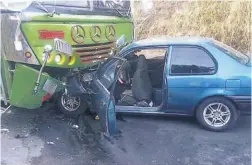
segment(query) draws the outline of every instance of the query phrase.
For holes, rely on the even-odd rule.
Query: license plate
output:
[[[60,39],[56,38],[55,40],[54,38],[54,45],[55,51],[56,51],[63,54],[70,56],[72,55],[72,49],[71,45],[70,45],[64,41]]]
[[[53,80],[47,79],[43,87],[43,90],[48,93],[52,95],[53,95],[57,87],[57,85]]]

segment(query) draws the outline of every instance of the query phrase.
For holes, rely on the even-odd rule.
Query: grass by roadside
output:
[[[137,39],[147,38],[147,37],[164,35],[171,36],[201,36],[213,38],[225,43],[246,54],[251,54],[252,18],[252,1],[182,1],[154,0],[154,7],[148,14],[139,9],[143,8],[143,4],[136,1],[134,5],[135,5],[134,15],[136,27],[136,31]]]

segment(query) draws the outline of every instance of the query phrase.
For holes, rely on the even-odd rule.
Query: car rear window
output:
[[[236,50],[229,46],[225,44],[215,41],[214,42],[210,42],[211,45],[224,53],[237,61],[243,64],[248,64],[249,60],[249,57]]]

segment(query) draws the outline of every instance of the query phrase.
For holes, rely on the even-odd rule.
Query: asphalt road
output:
[[[251,165],[251,130],[250,117],[241,117],[235,128],[223,133],[218,133],[206,131],[200,128],[193,118],[177,117],[158,117],[136,116],[124,116],[124,121],[117,121],[120,132],[119,136],[114,138],[107,138],[100,133],[99,122],[87,116],[83,116],[79,118],[69,118],[50,109],[26,110],[13,108],[1,117],[1,128],[7,128],[11,132],[1,132],[1,164],[5,165],[109,165],[115,164],[116,165]],[[80,128],[76,128],[75,123]]]

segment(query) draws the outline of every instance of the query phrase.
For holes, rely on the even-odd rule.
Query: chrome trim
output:
[[[96,59],[100,59],[108,57],[107,58],[111,55],[107,54],[102,54],[100,55],[91,56],[85,57],[87,56],[81,57],[80,58],[82,61]]]
[[[100,27],[96,25],[92,25],[94,26],[91,26],[89,30],[89,34],[93,42],[98,43],[101,39],[102,32]]]
[[[79,55],[80,58],[82,63],[90,62],[95,62],[106,59],[107,58],[112,55],[110,53],[115,46],[115,44],[114,42],[110,42],[108,43],[104,43],[88,45],[78,45],[72,46],[72,48],[75,54],[78,55]]]
[[[84,28],[83,27],[79,25],[76,25],[72,27],[71,30],[71,37],[74,42],[78,44],[79,44],[83,43],[86,37],[86,33]]]
[[[1,21],[5,23],[1,23],[1,54],[5,56],[8,61],[20,62],[23,63],[39,65],[39,63],[35,55],[28,44],[20,29],[20,21],[21,21],[20,17],[21,16],[16,13],[3,13],[5,14],[1,14]],[[22,46],[22,50],[18,51],[15,48],[15,46],[14,42],[16,41],[21,42]],[[25,57],[25,52],[29,52],[31,53],[31,57],[29,58]],[[17,19],[12,19],[15,17]]]
[[[113,48],[115,45],[115,43],[104,43],[104,45],[95,45],[87,46],[83,45],[83,46],[78,45],[78,47],[73,47],[73,49],[77,52],[82,51],[93,50],[102,49],[109,48]]]
[[[56,52],[62,53],[69,56],[72,56],[72,47],[66,42],[60,39],[56,38],[54,40],[54,47]]]
[[[105,53],[110,54],[108,53],[112,51],[109,49],[105,50],[96,50],[93,52],[82,52],[81,53],[79,52],[75,54],[82,56],[80,57],[85,56],[91,55],[92,57],[92,55],[103,54]]]
[[[106,38],[110,41],[115,41],[116,37],[116,33],[114,25],[107,25],[105,29],[105,34]]]

